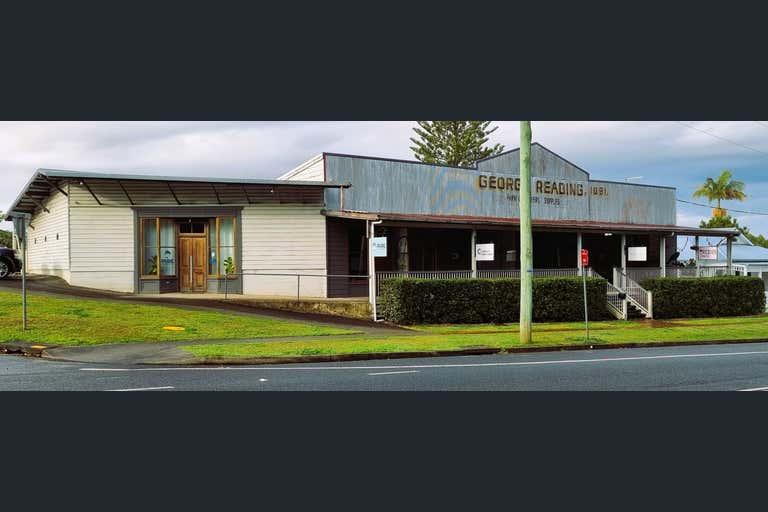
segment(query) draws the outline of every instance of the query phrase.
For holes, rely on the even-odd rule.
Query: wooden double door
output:
[[[178,239],[179,255],[179,288],[181,292],[205,292],[207,288],[207,235],[180,234]]]

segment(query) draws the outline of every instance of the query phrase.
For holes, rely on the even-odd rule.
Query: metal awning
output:
[[[670,225],[656,225],[573,220],[554,220],[532,219],[533,227],[556,230],[590,231],[607,232],[653,232],[664,233],[669,236],[680,235],[730,237],[738,236],[739,232],[737,228],[699,228]],[[343,210],[324,210],[323,214],[330,217],[365,220],[378,220],[416,223],[439,224],[459,224],[467,226],[519,226],[519,218],[480,217],[474,216],[410,214],[370,212]]]
[[[348,183],[339,183],[324,181],[293,181],[269,179],[190,177],[85,172],[51,169],[38,169],[31,178],[7,211],[6,221],[10,219],[10,212],[33,213],[40,208],[47,211],[42,202],[55,190],[67,196],[64,185],[69,182],[74,182],[83,186],[90,194],[96,203],[102,205],[102,200],[92,187],[93,182],[111,181],[117,183],[124,196],[126,202],[131,205],[136,204],[126,187],[126,183],[145,182],[164,184],[177,205],[184,205],[177,196],[175,185],[188,184],[208,184],[217,204],[223,203],[216,185],[241,185],[244,191],[246,186],[267,186],[277,190],[303,188],[347,188],[352,186]]]

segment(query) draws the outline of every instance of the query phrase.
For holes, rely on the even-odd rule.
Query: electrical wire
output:
[[[674,121],[677,123],[687,128],[695,130],[699,132],[740,147],[749,150],[768,156],[768,152],[745,145],[740,143],[712,133],[710,132],[682,122],[680,121]]]
[[[733,212],[749,214],[756,215],[761,215],[768,216],[768,212],[759,212],[742,210],[730,208],[727,208],[728,211],[733,211]],[[707,204],[698,203],[677,198],[676,201],[684,203],[708,208],[712,208],[712,206]]]

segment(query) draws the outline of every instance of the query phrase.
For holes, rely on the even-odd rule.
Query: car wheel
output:
[[[0,279],[5,279],[10,273],[10,267],[7,261],[0,259]]]

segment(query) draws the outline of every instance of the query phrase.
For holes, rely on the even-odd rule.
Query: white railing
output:
[[[459,270],[455,271],[376,271],[376,292],[377,298],[381,293],[381,283],[383,279],[392,278],[434,279],[467,279],[472,277],[471,270]]]
[[[626,319],[626,301],[621,298],[622,291],[615,287],[613,284],[606,280],[606,295],[608,308],[611,313],[619,319]]]
[[[456,279],[471,278],[471,270],[452,270],[448,271],[376,271],[377,278],[384,278],[403,277],[419,279]]]
[[[533,277],[570,277],[579,275],[577,268],[562,268],[558,269],[533,269]],[[511,278],[520,278],[520,269],[510,269],[508,270],[477,270],[476,274],[478,278],[502,278],[506,277]]]
[[[453,270],[449,271],[376,271],[376,280],[377,296],[380,295],[380,284],[383,279],[394,278],[435,279],[467,279],[472,278],[472,270]],[[533,269],[533,277],[570,277],[579,275],[579,270],[576,268],[561,268],[557,269]],[[520,278],[520,269],[511,269],[503,270],[476,270],[476,278]],[[593,277],[594,274],[591,268],[585,268],[588,277]]]
[[[651,292],[641,287],[639,283],[630,277],[618,267],[614,267],[613,271],[614,275],[613,281],[613,285],[626,293],[627,300],[631,301],[647,318],[652,318],[652,296]]]
[[[477,270],[476,274],[478,278],[520,278],[520,269],[512,269],[510,270]]]
[[[698,270],[694,267],[665,267],[665,277],[686,278],[723,276],[727,274],[727,266],[723,265],[718,265],[714,266],[700,266]],[[627,268],[626,273],[630,278],[638,282],[648,278],[656,278],[661,277],[661,269],[657,267],[649,267],[645,268]],[[744,265],[732,264],[732,274],[746,275],[746,268]]]

